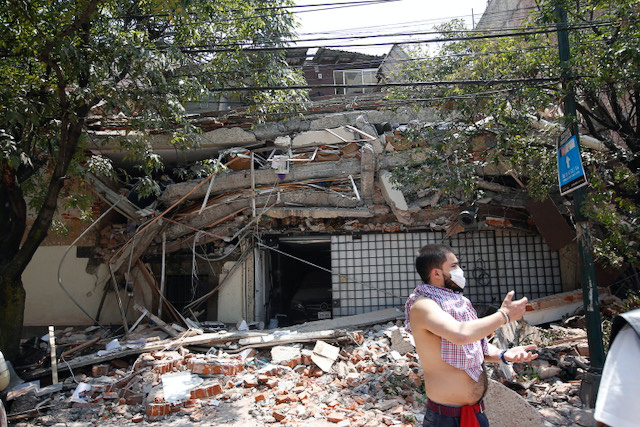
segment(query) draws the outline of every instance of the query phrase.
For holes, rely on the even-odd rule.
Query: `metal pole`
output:
[[[590,360],[590,370],[583,375],[579,394],[582,401],[587,407],[594,408],[605,358],[602,336],[600,309],[592,252],[591,236],[589,223],[582,210],[586,197],[586,185],[573,191],[578,251],[580,259],[581,278],[583,293],[583,302],[585,311]],[[564,101],[566,126],[576,138],[576,144],[580,150],[580,142],[577,121],[577,115],[573,79],[570,66],[570,54],[566,12],[557,2],[556,11],[558,22],[558,43],[562,82],[565,97]]]
[[[578,250],[579,251],[584,307],[586,315],[587,332],[591,367],[599,370],[603,367],[605,358],[602,337],[601,320],[596,279],[592,254],[591,234],[589,223],[582,210],[586,197],[586,186],[574,190],[574,203]],[[562,82],[565,93],[564,105],[567,127],[571,127],[573,135],[575,135],[579,147],[579,133],[577,127],[577,116],[572,74],[570,68],[570,54],[566,12],[561,6],[557,6],[556,11],[558,19],[558,43]]]

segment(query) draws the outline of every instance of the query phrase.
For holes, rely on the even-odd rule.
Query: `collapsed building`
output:
[[[503,165],[485,165],[479,187],[486,189],[484,199],[474,204],[425,188],[408,198],[392,177],[392,170],[420,159],[422,146],[445,137],[447,124],[437,121],[430,110],[370,110],[320,114],[252,126],[249,118],[200,116],[193,121],[203,129],[197,149],[183,152],[173,149],[167,135],[153,135],[153,148],[168,166],[214,158],[225,164],[227,169],[196,180],[172,183],[168,180],[157,200],[138,200],[130,190],[94,176],[92,189],[98,200],[95,211],[106,215],[89,226],[81,225],[66,240],[75,245],[45,246],[47,262],[40,255],[24,275],[27,292],[26,325],[111,323],[129,327],[140,314],[135,307],[142,307],[166,320],[235,323],[240,321],[275,326],[358,314],[393,307],[400,308],[419,280],[413,264],[417,250],[425,244],[442,242],[451,245],[458,253],[470,284],[467,294],[475,305],[490,310],[512,289],[532,299],[578,289],[574,235],[564,216],[562,200],[531,201],[517,186],[518,178]],[[111,158],[116,164],[126,162],[111,140],[124,134],[103,124],[92,133],[93,152]],[[491,156],[492,134],[486,133],[474,137],[474,156]],[[406,136],[413,125],[430,122],[428,135],[418,141]],[[60,288],[41,278],[57,273]],[[46,306],[55,297],[59,306]]]

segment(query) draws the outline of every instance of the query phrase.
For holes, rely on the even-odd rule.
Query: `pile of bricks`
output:
[[[142,353],[134,360],[117,359],[94,365],[83,373],[78,372],[65,380],[62,389],[50,396],[54,410],[36,419],[39,424],[47,424],[47,416],[57,420],[85,422],[89,420],[114,425],[131,425],[144,422],[162,424],[175,422],[262,426],[277,423],[288,425],[343,426],[420,425],[423,416],[425,397],[421,369],[413,346],[403,328],[393,323],[382,326],[374,326],[360,335],[353,334],[354,339],[340,344],[321,342],[330,352],[321,355],[316,342],[284,344],[278,346],[240,349],[211,348],[205,355],[178,346],[177,350]],[[539,359],[530,364],[516,365],[515,376],[504,383],[517,391],[544,416],[545,425],[591,425],[592,411],[583,408],[578,395],[579,381],[565,377],[587,361],[576,349],[582,342],[561,340],[562,344],[541,346]],[[176,400],[167,398],[172,393],[165,380],[169,376],[196,379],[182,397]],[[78,399],[71,397],[77,383],[84,383],[91,388]],[[21,397],[27,410],[37,403],[25,395]],[[499,379],[496,368],[492,366],[488,374]],[[536,372],[536,379],[526,375],[531,372]],[[33,424],[17,423],[24,426]]]

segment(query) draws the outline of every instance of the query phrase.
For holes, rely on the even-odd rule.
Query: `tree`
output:
[[[66,188],[74,176],[80,178],[92,168],[108,173],[112,171],[110,163],[102,158],[87,159],[86,119],[89,114],[101,114],[106,118],[118,114],[125,117],[129,129],[142,137],[121,139],[122,148],[138,161],[148,177],[163,166],[145,143],[145,136],[152,132],[167,130],[173,133],[172,143],[179,149],[189,149],[194,143],[191,135],[199,131],[185,117],[184,102],[212,98],[212,90],[231,86],[301,84],[301,76],[286,66],[281,52],[270,50],[247,54],[246,48],[283,46],[293,33],[294,21],[286,7],[291,0],[277,0],[266,6],[262,0],[139,0],[59,0],[6,0],[0,6],[0,226],[0,347],[9,360],[16,356],[23,321],[25,296],[21,275],[50,230],[63,194],[76,201],[88,201]],[[279,101],[296,102],[305,98],[300,92],[272,93]],[[140,180],[140,190],[147,193],[159,190],[153,180],[148,178]],[[242,92],[246,102],[254,104],[253,100],[268,101],[264,94]],[[31,211],[35,218],[30,225],[27,217]]]
[[[640,193],[637,188],[640,175],[640,28],[640,10],[635,0],[589,0],[581,2],[542,0],[518,32],[528,32],[525,36],[494,37],[497,32],[479,33],[493,38],[468,39],[462,22],[452,21],[441,28],[447,38],[460,37],[460,41],[443,43],[438,54],[428,59],[409,62],[402,76],[407,80],[482,80],[525,79],[523,83],[494,86],[441,86],[426,90],[414,89],[395,92],[390,96],[404,98],[419,96],[437,99],[441,109],[453,117],[450,133],[437,147],[426,147],[426,161],[395,170],[395,174],[400,184],[409,189],[425,181],[452,194],[467,195],[467,204],[483,194],[477,185],[484,164],[503,162],[524,183],[530,195],[539,200],[558,190],[555,141],[561,130],[559,126],[541,125],[541,118],[558,124],[564,121],[562,101],[566,93],[559,83],[539,82],[539,78],[556,78],[561,76],[555,27],[557,20],[555,6],[560,3],[568,11],[571,46],[573,85],[577,99],[578,121],[583,135],[587,134],[603,143],[605,150],[584,149],[583,158],[590,183],[586,213],[595,225],[594,254],[598,258],[618,267],[626,262],[637,263],[640,259]],[[481,129],[496,133],[496,149],[481,161],[471,153],[472,135]],[[454,169],[459,176],[456,181],[433,179],[439,175],[450,175]],[[425,134],[425,129],[417,129],[415,135]]]

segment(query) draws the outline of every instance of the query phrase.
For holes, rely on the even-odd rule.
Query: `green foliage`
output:
[[[614,310],[606,312],[609,314],[604,316],[602,321],[603,341],[606,345],[606,349],[608,352],[611,332],[611,328],[613,324],[613,318],[618,314],[623,313],[640,308],[640,291],[628,291],[626,297],[621,304],[617,305]]]
[[[589,193],[585,212],[596,226],[594,255],[618,267],[625,262],[637,263],[640,259],[640,190],[638,186],[640,175],[640,42],[640,10],[636,0],[590,0],[579,2],[543,0],[523,24],[523,28],[534,29],[555,24],[557,20],[555,5],[561,2],[567,11],[569,25],[583,27],[570,30],[571,56],[570,71],[575,78],[573,84],[577,102],[578,118],[565,117],[562,105],[566,92],[559,83],[523,83],[492,86],[457,85],[395,89],[389,96],[396,98],[428,98],[456,123],[495,135],[495,145],[485,151],[485,165],[500,164],[523,182],[529,195],[537,199],[558,191],[555,142],[560,132],[558,128],[533,126],[539,117],[557,123],[574,120],[579,122],[582,134],[589,134],[606,145],[607,151],[583,149],[583,158],[589,182]],[[405,81],[484,80],[556,78],[562,75],[555,32],[443,43],[436,55],[425,60],[409,61],[401,76]],[[482,169],[463,162],[454,182],[441,182],[442,171],[457,165],[445,154],[438,163],[437,156],[427,156],[421,166],[411,165],[395,175],[407,188],[438,188],[450,195],[466,195],[468,204],[481,195],[471,192],[469,183],[483,178]],[[463,22],[453,21],[440,27],[447,37],[462,35]],[[458,152],[474,150],[474,140],[465,134],[466,140],[459,142]],[[452,126],[450,134],[459,133],[459,126]],[[416,51],[413,56],[424,57],[424,52]],[[447,146],[442,153],[450,153]],[[451,187],[459,182],[458,188]]]
[[[24,194],[31,212],[56,209],[55,199],[60,189],[49,184],[62,179],[66,182],[78,182],[73,177],[82,178],[87,171],[114,179],[122,175],[103,157],[90,155],[88,150],[99,146],[103,141],[86,139],[78,134],[85,132],[87,118],[124,130],[106,143],[126,152],[126,160],[135,162],[140,176],[136,185],[141,195],[159,194],[160,187],[152,180],[164,170],[161,159],[151,151],[151,135],[169,132],[172,146],[181,151],[196,147],[200,130],[188,120],[186,104],[196,102],[218,102],[222,88],[252,86],[301,84],[302,76],[287,67],[282,51],[272,50],[248,53],[245,48],[282,47],[294,34],[295,23],[288,9],[265,9],[263,0],[148,0],[132,2],[128,0],[88,0],[34,1],[8,0],[0,4],[0,164],[5,174],[16,175],[15,189],[0,187],[0,199],[12,194]],[[293,112],[307,100],[304,92],[236,92],[223,92],[225,98],[249,104],[258,119],[281,112]],[[69,188],[60,196],[84,211],[85,202]],[[194,169],[192,176],[216,170],[219,166],[203,163]],[[277,0],[268,6],[291,5],[292,0]],[[51,220],[54,214],[47,211],[45,216]]]
[[[180,180],[185,180],[201,178],[227,170],[227,167],[222,162],[217,159],[205,159],[205,160],[193,162],[186,167],[176,167],[173,171]]]
[[[477,189],[475,183],[476,174],[475,169],[484,162],[474,161],[472,153],[469,149],[464,129],[453,129],[451,125],[436,126],[430,125],[413,125],[406,130],[403,135],[411,146],[417,146],[416,153],[413,160],[404,166],[396,168],[391,172],[396,185],[400,186],[407,197],[411,200],[417,197],[427,197],[442,193],[455,198],[464,200],[482,196],[482,190]],[[442,204],[450,204],[451,200],[441,200]]]

